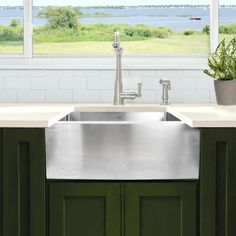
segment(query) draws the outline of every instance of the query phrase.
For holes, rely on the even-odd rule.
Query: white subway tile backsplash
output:
[[[111,89],[114,89],[115,85],[115,79],[110,77],[102,77],[101,80],[101,87],[99,88],[104,89],[109,89],[107,90]]]
[[[0,89],[3,89],[4,87],[4,81],[3,77],[0,77]]]
[[[9,77],[17,77],[19,73],[19,70],[0,70],[0,76]]]
[[[115,70],[102,70],[101,73],[101,77],[105,77],[110,78],[115,80],[116,72]],[[130,72],[126,71],[123,70],[123,75],[128,76],[128,73]]]
[[[183,70],[183,76],[186,77],[199,77],[204,76],[204,74],[202,70]]]
[[[89,77],[88,80],[88,89],[103,89],[107,90],[114,89],[115,83],[115,79],[110,77],[105,76],[103,77]]]
[[[61,71],[55,70],[46,70],[46,74],[45,76],[49,78],[52,77],[57,77],[61,76],[62,77],[67,76],[71,76],[72,74],[70,70],[59,70]]]
[[[137,103],[155,103],[156,101],[156,90],[143,90],[142,92],[142,96],[141,98],[137,98],[134,100],[136,104]]]
[[[60,89],[86,89],[87,87],[87,78],[83,77],[66,77],[64,78],[60,78]]]
[[[115,70],[0,70],[0,102],[58,102],[112,102],[113,98],[115,79]],[[137,91],[137,82],[143,82],[143,98],[128,102],[143,103],[158,103],[161,101],[162,87],[159,83],[159,79],[167,79],[171,80],[172,88],[170,92],[170,102],[174,103],[189,102],[215,102],[213,80],[205,75],[202,71],[198,70],[123,70],[123,86],[125,90]]]
[[[59,89],[59,79],[56,77],[49,78],[45,77],[33,77],[31,80],[31,85],[32,89]]]
[[[129,72],[129,76],[132,77],[146,77],[146,76],[150,77],[150,76],[154,77],[156,75],[156,71],[154,70],[130,70]]]
[[[100,101],[100,90],[73,90],[73,102],[89,102],[87,103],[92,102],[99,103]]]
[[[22,77],[33,77],[31,78],[38,77],[45,77],[46,75],[46,71],[44,70],[20,70],[19,69],[18,74],[17,76]]]
[[[159,104],[161,103],[162,97],[162,90],[157,90],[156,93],[156,103]]]
[[[166,79],[171,81],[171,85],[172,89],[176,90],[183,89],[196,89],[197,87],[197,78],[191,77],[175,76],[176,77],[170,76],[162,79]],[[158,84],[160,80],[161,79],[158,79]],[[161,87],[160,83],[159,86]]]
[[[88,89],[94,89],[92,90],[97,89],[101,89],[102,85],[101,87],[101,77],[88,77],[87,82]]]
[[[3,103],[13,103],[18,102],[18,91],[16,90],[0,90],[0,102]]]
[[[146,90],[152,89],[150,90],[157,89],[161,89],[161,87],[159,83],[159,79],[158,81],[157,77],[153,76],[155,77],[144,77],[142,78],[143,88],[144,90],[148,89]]]
[[[215,103],[216,103],[216,99],[215,90],[210,90],[210,102]]]
[[[4,77],[4,88],[7,89],[30,89],[31,87],[31,78],[27,77]]]
[[[130,75],[130,70],[123,70],[122,72],[123,78],[129,77]],[[115,78],[116,73],[114,70],[114,75],[113,76],[115,80]]]
[[[45,91],[43,90],[20,90],[18,93],[18,102],[36,102],[34,103],[39,102],[45,102]]]
[[[72,90],[46,90],[45,95],[46,102],[71,102],[73,101]]]
[[[171,90],[169,93],[169,102],[172,103],[182,103],[183,101],[183,91],[181,90]]]
[[[175,90],[182,89],[183,87],[183,81],[182,77],[174,77],[176,78],[171,77],[170,78],[166,78],[171,81],[171,89]],[[161,88],[162,87],[159,83],[159,87]]]
[[[137,84],[142,82],[142,81],[141,77],[125,77],[127,78],[123,78],[123,89],[126,90],[136,90],[138,89],[138,85]]]
[[[78,77],[100,77],[101,75],[101,71],[99,70],[78,70],[76,74]]]
[[[157,75],[158,79],[168,79],[172,78],[183,77],[184,75],[183,71],[181,70],[157,70],[156,73],[156,77]]]
[[[197,89],[197,78],[195,77],[185,77],[181,78],[181,81],[182,89],[187,89],[185,90],[192,89]]]
[[[31,70],[30,73],[31,77],[46,77],[47,73],[47,71],[45,70]]]
[[[186,103],[197,103],[206,102],[210,102],[210,90],[183,90],[183,102]]]
[[[114,95],[114,91],[112,90],[101,90],[101,102],[109,103],[113,103]]]
[[[198,78],[197,81],[197,88],[200,89],[207,89],[214,90],[214,82],[213,78],[207,77],[203,76],[205,77]]]

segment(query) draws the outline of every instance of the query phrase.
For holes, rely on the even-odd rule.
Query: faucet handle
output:
[[[139,98],[140,97],[142,96],[142,84],[140,81],[138,84],[137,82],[138,90],[138,94],[137,92]]]

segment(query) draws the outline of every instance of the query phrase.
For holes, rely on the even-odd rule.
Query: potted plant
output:
[[[236,105],[236,36],[227,44],[224,38],[221,42],[217,48],[215,52],[210,54],[208,61],[208,64],[210,68],[209,70],[204,70],[204,73],[214,78],[214,83],[216,95],[217,105]]]

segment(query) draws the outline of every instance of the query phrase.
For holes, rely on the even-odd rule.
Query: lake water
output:
[[[199,8],[183,7],[161,8],[157,7],[149,8],[128,8],[122,9],[110,8],[106,9],[102,8],[82,8],[81,10],[84,14],[105,13],[112,14],[113,17],[85,18],[79,19],[82,24],[108,23],[115,24],[129,24],[133,25],[138,24],[143,24],[153,26],[163,26],[171,28],[176,31],[182,31],[188,29],[202,30],[205,25],[209,24],[209,8]],[[2,9],[0,11],[0,25],[9,25],[13,18],[18,18],[23,22],[23,10],[19,9],[10,10]],[[220,8],[220,23],[225,24],[236,23],[236,7],[229,8]],[[34,17],[33,23],[35,27],[44,25],[49,21],[44,18],[38,18]],[[36,16],[40,10],[35,8],[32,15]],[[190,17],[200,17],[202,20],[190,20]]]

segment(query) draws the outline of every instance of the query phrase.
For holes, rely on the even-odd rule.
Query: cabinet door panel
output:
[[[3,236],[45,236],[45,172],[46,167],[45,162],[45,140],[44,129],[3,129]]]
[[[103,236],[120,236],[120,184],[87,183],[51,183],[49,192],[50,200],[50,236]]]
[[[125,235],[128,236],[186,236],[192,236],[196,235],[196,185],[193,183],[142,183],[138,184],[125,184]]]

